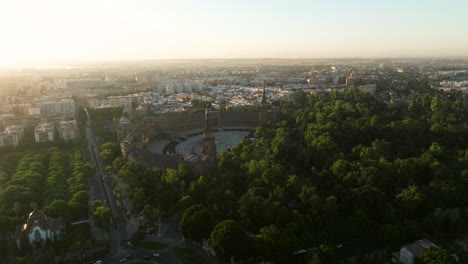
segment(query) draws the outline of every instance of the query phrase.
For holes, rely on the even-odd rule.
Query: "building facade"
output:
[[[68,121],[59,121],[59,123],[58,130],[60,139],[67,141],[73,140],[79,138],[79,131],[78,127],[77,122],[76,120],[72,120]]]
[[[74,99],[60,99],[60,100],[44,101],[39,103],[40,109],[40,114],[44,117],[59,116],[67,118],[75,118],[76,112]]]
[[[17,226],[15,234],[15,238],[18,248],[22,247],[21,246],[21,238],[24,234],[32,246],[36,248],[40,248],[44,246],[46,241],[49,239],[53,241],[59,240],[62,235],[64,230],[62,222],[60,218],[51,218],[47,217],[44,213],[36,209],[35,209],[30,213],[26,222],[22,225]]]
[[[54,141],[55,137],[55,128],[53,122],[48,122],[50,123],[41,123],[36,126],[34,136],[35,134],[35,141],[36,143],[45,142],[49,142]]]
[[[427,249],[433,248],[437,248],[438,246],[426,239],[422,239],[410,244],[405,245],[401,248],[399,252],[394,253],[392,258],[393,262],[400,262],[406,264],[414,264],[416,263],[418,258],[420,258]]]
[[[145,118],[142,123],[131,124],[127,118],[114,119],[114,127],[120,141],[122,155],[127,159],[148,168],[157,167],[163,169],[177,169],[180,164],[185,164],[188,169],[196,174],[201,174],[216,165],[217,157],[215,142],[216,140],[213,134],[216,130],[221,131],[225,129],[244,130],[253,130],[264,122],[276,120],[276,113],[265,111],[262,121],[259,121],[259,112],[220,112],[206,111],[205,114],[201,113],[172,114],[168,114],[157,117]],[[203,132],[202,149],[200,154],[192,153],[188,155],[175,154],[167,155],[148,151],[149,138],[160,137],[172,140],[177,139],[186,135]]]
[[[0,132],[0,148],[9,147],[17,147],[18,145],[21,141],[23,137],[24,133],[23,126],[19,125],[13,125],[11,126],[6,126],[4,132]]]

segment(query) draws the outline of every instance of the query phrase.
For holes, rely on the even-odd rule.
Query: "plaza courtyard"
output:
[[[238,144],[241,139],[249,135],[250,132],[246,131],[224,131],[220,132],[213,132],[216,139],[216,147],[218,155],[221,152],[229,149],[234,146]],[[192,137],[183,142],[179,143],[175,148],[176,152],[185,155],[189,154],[192,148],[195,150],[195,153],[200,153],[202,145],[202,135],[199,135]]]

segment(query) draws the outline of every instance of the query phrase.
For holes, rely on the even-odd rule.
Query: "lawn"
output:
[[[156,250],[167,247],[167,244],[156,242],[137,242],[135,245],[136,247],[141,248]]]
[[[191,250],[190,249],[177,247],[173,251],[173,253],[182,263],[187,264],[206,264],[209,262],[207,262],[202,258],[196,254]]]

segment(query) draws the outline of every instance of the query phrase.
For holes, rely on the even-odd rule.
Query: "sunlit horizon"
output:
[[[318,58],[383,58],[406,57],[468,57],[468,38],[463,29],[468,27],[468,22],[464,17],[464,11],[468,10],[468,2],[459,0],[439,1],[393,1],[389,3],[376,3],[372,1],[336,1],[332,2],[296,0],[288,1],[269,1],[261,0],[254,3],[243,0],[233,2],[223,1],[152,1],[148,0],[132,1],[125,0],[115,1],[106,0],[98,1],[19,0],[0,3],[0,28],[3,37],[0,43],[0,67],[15,67],[67,61],[119,61],[142,60],[193,59],[285,58],[299,59]]]

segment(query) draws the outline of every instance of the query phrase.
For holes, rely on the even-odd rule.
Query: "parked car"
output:
[[[305,249],[301,249],[299,250],[295,251],[294,250],[293,255],[301,255],[306,253],[308,251]]]
[[[123,263],[128,261],[128,259],[127,258],[123,258],[118,262]]]
[[[155,252],[154,254],[153,252],[153,257],[159,258],[160,256],[161,255],[157,252]]]

